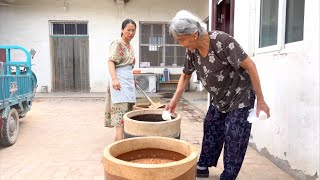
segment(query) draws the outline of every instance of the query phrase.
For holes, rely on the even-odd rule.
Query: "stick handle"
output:
[[[148,96],[141,88],[137,83],[136,86],[144,95],[149,101],[152,105],[156,104],[151,100],[152,99],[148,97]]]

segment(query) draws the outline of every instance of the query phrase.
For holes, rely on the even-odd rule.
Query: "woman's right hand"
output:
[[[120,82],[119,83],[118,79],[114,79],[113,81],[112,79],[112,87],[116,90],[120,91],[121,87]]]
[[[170,113],[174,113],[177,106],[177,100],[173,99],[171,99],[171,101],[165,106],[165,110],[169,111]]]

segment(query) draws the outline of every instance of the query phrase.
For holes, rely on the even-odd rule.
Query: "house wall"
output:
[[[64,0],[51,1],[47,0],[38,1],[34,0],[14,0],[14,6],[0,6],[0,45],[18,45],[26,47],[28,49],[34,48],[37,52],[33,64],[33,69],[37,75],[38,79],[38,86],[48,86],[49,92],[51,89],[51,67],[50,40],[49,34],[50,26],[49,21],[54,20],[88,21],[89,43],[90,82],[91,92],[104,92],[108,73],[107,66],[108,49],[112,41],[120,36],[122,21],[126,18],[131,18],[138,24],[136,37],[131,42],[135,50],[137,59],[139,60],[139,21],[156,21],[169,22],[179,10],[185,9],[194,12],[204,19],[208,16],[208,1],[206,0],[147,0],[132,0],[123,6],[119,5],[112,0],[97,0],[93,1],[83,0],[67,0],[67,8],[64,8]],[[162,73],[163,68],[142,69],[142,72]],[[181,68],[171,68],[169,72],[176,73],[181,73]]]
[[[255,44],[256,39],[255,34],[256,26],[255,21],[257,17],[256,10],[255,0],[247,1],[235,1],[235,27],[234,31],[235,37],[256,63],[259,72],[262,88],[266,101],[271,109],[271,118],[265,121],[259,121],[254,123],[252,127],[252,134],[251,145],[268,158],[272,160],[275,164],[297,179],[317,179],[320,172],[319,159],[320,161],[319,148],[319,75],[319,1],[305,0],[304,36],[304,40],[298,43],[286,44],[284,50],[258,54],[256,53]]]

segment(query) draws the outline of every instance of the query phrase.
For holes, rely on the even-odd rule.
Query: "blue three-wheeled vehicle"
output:
[[[31,60],[36,52],[32,49],[29,53],[25,48],[18,46],[0,46],[0,134],[0,143],[4,146],[9,146],[13,145],[16,141],[18,136],[19,128],[19,118],[23,118],[30,109],[31,107],[32,101],[35,95],[35,91],[37,87],[37,79],[35,75],[31,69]],[[18,52],[23,55],[23,59],[19,60],[15,59],[13,52]]]

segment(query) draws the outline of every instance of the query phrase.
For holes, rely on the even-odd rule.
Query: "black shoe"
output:
[[[208,178],[209,176],[209,171],[207,167],[206,169],[202,170],[197,169],[197,173],[196,177],[204,178]]]

